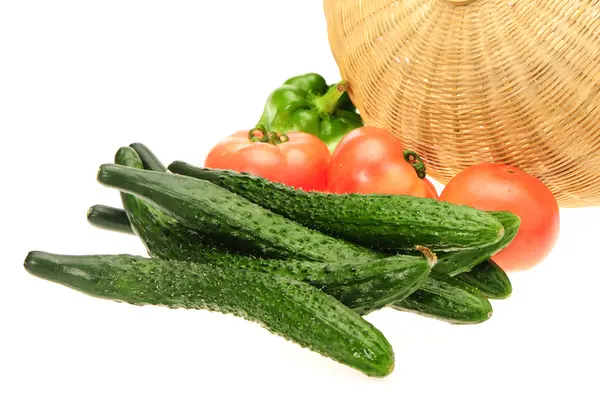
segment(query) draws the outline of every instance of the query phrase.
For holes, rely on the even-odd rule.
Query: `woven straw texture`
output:
[[[445,184],[462,169],[481,162],[499,162],[514,165],[539,178],[552,190],[562,208],[600,205],[600,0],[341,0],[325,0],[325,11],[331,48],[343,78],[349,82],[351,97],[367,124],[390,129],[409,147],[422,155],[433,178]]]

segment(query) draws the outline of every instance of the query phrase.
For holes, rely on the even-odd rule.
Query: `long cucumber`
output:
[[[302,191],[253,175],[231,171],[200,168],[177,161],[168,166],[171,172],[211,182],[274,212],[312,229],[365,246],[389,251],[410,250],[416,245],[422,245],[434,251],[453,251],[483,247],[497,242],[504,236],[504,228],[495,217],[487,213],[470,207],[448,203],[428,198],[420,198],[404,195],[370,195],[354,194],[342,195]]]
[[[260,324],[273,333],[371,376],[380,377],[388,375],[394,369],[394,354],[390,344],[380,331],[332,297],[309,285],[281,276],[218,267],[208,264],[149,259],[129,255],[77,256],[56,255],[33,250],[27,255],[24,266],[29,273],[40,278],[60,284],[95,297],[142,306],[153,305],[180,308],[206,310],[235,315]]]

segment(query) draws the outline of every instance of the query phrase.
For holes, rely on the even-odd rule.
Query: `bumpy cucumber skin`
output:
[[[465,283],[479,289],[484,296],[491,299],[505,299],[511,296],[512,292],[512,285],[508,276],[503,269],[490,259],[476,266],[469,272],[456,276],[456,278]]]
[[[501,224],[492,216],[484,212],[465,206],[457,205],[428,198],[419,198],[402,195],[361,195],[357,194],[343,195],[309,192],[302,191],[249,174],[230,171],[199,168],[177,160],[168,167],[171,172],[212,182],[274,212],[308,227],[330,235],[372,248],[389,251],[410,250],[416,245],[422,245],[434,251],[453,251],[485,246],[496,243],[502,238],[504,230]]]
[[[401,302],[395,302],[389,306],[395,309],[409,312],[454,324],[478,324],[486,321],[492,316],[493,310],[489,301],[481,292],[457,279],[432,273],[423,287]]]
[[[206,264],[185,264],[174,261],[141,258],[129,255],[107,256],[63,256],[34,251],[28,254],[25,263],[25,269],[35,276],[61,284],[92,296],[141,306],[152,305],[178,308],[208,310],[237,316],[260,324],[271,332],[374,377],[383,377],[391,373],[394,367],[394,354],[390,344],[379,330],[333,298],[311,286],[285,277],[217,267]]]
[[[316,262],[293,260],[266,260],[217,250],[211,240],[184,226],[160,210],[130,194],[122,193],[122,201],[137,233],[144,243],[150,255],[165,259],[194,262],[199,260],[219,266],[287,276],[294,280],[306,282],[324,291],[359,313],[363,313],[383,307],[392,302],[404,299],[418,289],[426,281],[433,263],[422,257],[399,255],[366,263],[354,262],[346,262],[331,264]],[[139,156],[131,148],[123,147],[115,155],[115,164],[139,168],[142,163]]]
[[[102,205],[94,205],[88,209],[87,215],[87,219],[90,224],[98,228],[105,229],[111,231],[127,234],[133,234],[130,221],[125,211]]]
[[[209,233],[216,243],[226,249],[236,249],[249,254],[258,255],[268,258],[291,258],[333,263],[348,261],[365,262],[378,258],[381,254],[312,230],[261,207],[237,195],[209,182],[174,174],[153,172],[140,169],[129,168],[121,165],[106,164],[101,166],[98,175],[98,182],[119,189],[123,192],[132,194],[160,207],[183,224],[203,233]]]
[[[437,252],[438,262],[434,269],[435,272],[454,276],[470,271],[473,267],[486,260],[509,245],[514,239],[520,227],[521,221],[518,215],[508,212],[489,212],[489,214],[496,218],[503,226],[505,230],[504,235],[497,243],[484,247],[450,253],[446,252]]]

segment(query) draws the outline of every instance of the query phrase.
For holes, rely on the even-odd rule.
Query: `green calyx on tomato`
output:
[[[268,143],[274,145],[276,145],[290,141],[289,140],[289,136],[275,132],[266,132],[263,130],[256,128],[249,131],[249,138],[251,142],[255,142]]]
[[[403,156],[406,162],[410,164],[416,171],[417,175],[420,179],[424,179],[426,176],[426,167],[420,156],[412,150],[406,150],[403,152]]]
[[[314,73],[309,73],[288,79],[283,85],[272,92],[268,98],[262,116],[256,128],[270,132],[284,133],[295,131],[300,131],[314,135],[323,141],[332,152],[341,139],[349,132],[364,125],[347,93],[348,84],[343,81],[333,85],[328,85],[322,76]]]

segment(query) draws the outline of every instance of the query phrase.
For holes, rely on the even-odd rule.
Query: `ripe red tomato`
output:
[[[414,168],[405,161],[403,154],[404,148],[400,140],[387,130],[373,127],[362,127],[352,131],[341,140],[333,153],[329,173],[329,191],[335,193],[390,194],[402,194],[418,196],[426,196],[428,192],[426,183],[419,179]]]
[[[453,203],[466,205],[483,210],[492,211],[509,211],[521,217],[521,226],[516,237],[510,245],[492,258],[506,271],[519,271],[529,269],[543,261],[553,249],[558,237],[560,225],[559,208],[556,200],[550,191],[541,181],[519,169],[501,164],[481,164],[466,169],[450,181],[441,194],[440,199]]]
[[[205,161],[205,167],[216,169],[227,169],[242,172],[246,172],[297,188],[307,191],[325,191],[327,187],[327,176],[330,159],[330,153],[326,144],[317,137],[313,135],[301,132],[293,132],[287,133],[288,141],[277,144],[265,142],[254,142],[250,140],[249,131],[239,131],[220,141],[209,153]],[[259,137],[263,135],[259,130],[254,133]]]

